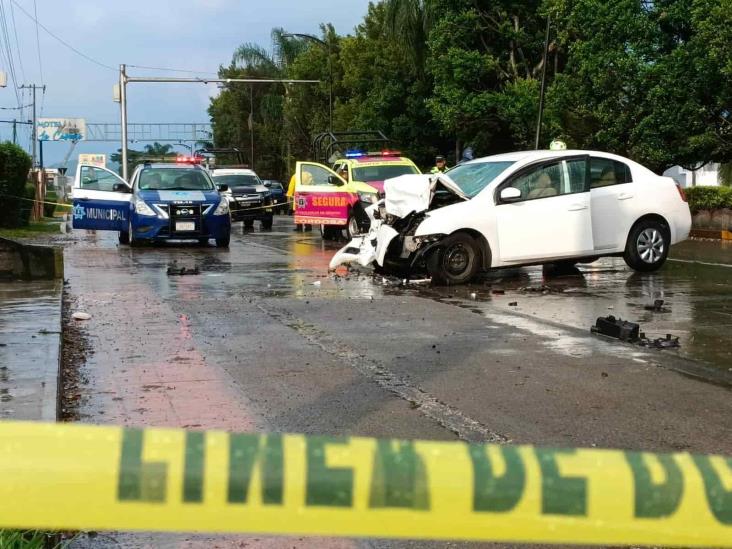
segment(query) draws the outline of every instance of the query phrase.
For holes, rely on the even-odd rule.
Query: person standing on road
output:
[[[438,154],[435,159],[435,165],[430,171],[431,174],[436,174],[443,173],[447,170],[446,161],[444,157]]]
[[[290,179],[286,195],[290,205],[290,210],[294,216],[296,208],[296,203],[294,199],[296,187],[296,174],[293,174]],[[294,231],[299,232],[312,230],[312,225],[295,224]],[[303,184],[310,184],[312,181],[312,175],[308,172],[303,172]]]

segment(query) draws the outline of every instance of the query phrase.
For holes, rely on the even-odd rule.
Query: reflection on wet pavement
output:
[[[60,334],[60,309],[61,287],[57,281],[37,281],[33,282],[0,282],[0,419],[35,420],[55,420],[55,388],[58,369],[58,358]]]

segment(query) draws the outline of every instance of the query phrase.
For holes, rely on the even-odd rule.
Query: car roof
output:
[[[253,175],[258,177],[255,171],[250,169],[240,168],[222,168],[218,169],[212,169],[212,175]]]
[[[196,169],[200,169],[205,171],[203,167],[197,164],[187,163],[143,163],[138,165],[138,168],[142,169],[147,168],[176,168],[181,169],[185,168],[188,169],[192,168]]]
[[[516,163],[519,167],[537,161],[576,156],[583,155],[589,155],[607,158],[619,161],[629,165],[635,169],[648,174],[653,174],[653,172],[644,166],[628,158],[611,153],[593,150],[567,149],[569,150],[540,150],[520,151],[505,153],[479,158],[466,162],[465,164],[485,162],[488,161],[510,161]]]
[[[367,155],[362,157],[341,159],[340,161],[344,160],[348,163],[355,164],[373,164],[377,163],[384,164],[414,164],[409,158],[396,156],[380,156],[376,155],[370,156]]]

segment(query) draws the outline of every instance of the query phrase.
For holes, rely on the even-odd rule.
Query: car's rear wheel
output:
[[[216,239],[216,243],[217,247],[224,248],[228,248],[230,244],[230,236],[227,236],[223,238],[218,238]]]
[[[440,246],[429,255],[426,263],[427,269],[432,278],[433,283],[441,285],[454,285],[467,283],[473,278],[479,269],[480,261],[480,252],[476,241],[469,235],[462,233],[457,233],[447,237],[442,241]]]
[[[668,227],[656,220],[649,219],[637,223],[630,232],[625,249],[624,258],[628,266],[637,271],[650,272],[660,269],[665,262],[668,255],[670,243],[670,236]]]

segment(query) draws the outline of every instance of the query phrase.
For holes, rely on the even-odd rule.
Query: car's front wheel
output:
[[[635,225],[629,235],[624,255],[624,259],[628,266],[637,271],[650,272],[660,269],[665,262],[669,252],[670,238],[668,227],[656,220],[645,220]]]
[[[262,220],[262,228],[266,230],[268,230],[272,229],[273,223],[273,217],[269,217]]]
[[[128,243],[131,247],[135,247],[139,246],[141,242],[140,240],[135,238],[131,221],[128,224]]]
[[[471,236],[463,233],[458,233],[447,237],[442,241],[440,246],[429,255],[426,263],[427,269],[432,278],[433,283],[441,285],[454,285],[467,283],[474,277],[479,268],[481,255],[476,242]]]
[[[129,244],[130,233],[128,232],[120,231],[118,237],[120,245],[121,244]]]
[[[223,238],[216,238],[216,243],[217,247],[226,248],[228,248],[230,244],[230,236],[227,236]]]

